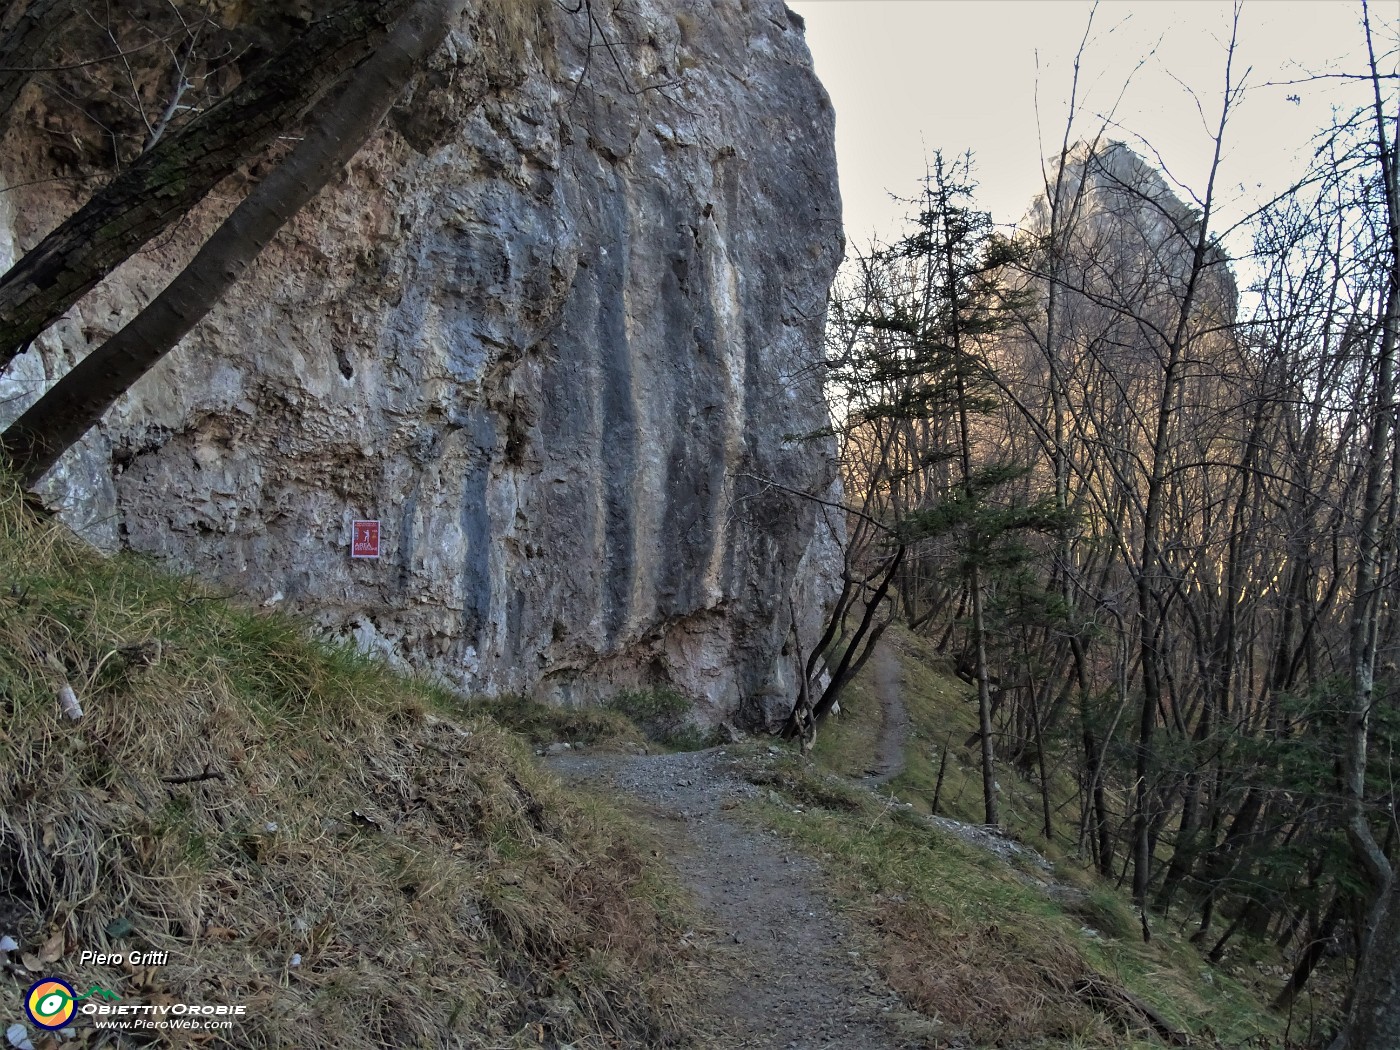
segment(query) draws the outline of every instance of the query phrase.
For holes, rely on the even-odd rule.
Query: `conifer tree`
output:
[[[994,232],[989,215],[973,207],[970,154],[950,163],[936,152],[920,200],[913,230],[895,245],[875,254],[876,264],[903,276],[880,286],[899,290],[896,295],[871,297],[855,321],[867,334],[837,372],[838,382],[862,384],[879,394],[865,397],[857,424],[878,427],[916,420],[933,424],[919,429],[928,439],[917,455],[924,466],[941,465],[940,480],[926,489],[923,498],[897,515],[890,526],[905,545],[942,541],[950,554],[945,570],[965,597],[968,637],[965,660],[977,689],[985,822],[999,824],[995,771],[994,694],[988,655],[988,587],[994,578],[1014,569],[1025,553],[1013,538],[1026,529],[1054,529],[1057,519],[1051,501],[1019,501],[1008,495],[1009,483],[1025,476],[1024,467],[983,455],[978,442],[979,421],[999,406],[987,356],[988,340],[1009,325],[1019,302],[998,280],[1014,248]]]

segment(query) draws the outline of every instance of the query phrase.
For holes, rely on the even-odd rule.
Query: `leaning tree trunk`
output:
[[[42,332],[135,251],[173,226],[225,178],[287,131],[380,40],[410,0],[359,0],[327,16],[291,45],[264,64],[226,98],[175,132],[168,134],[47,236],[0,278],[0,372]]]
[[[78,13],[72,0],[33,0],[18,18],[12,28],[0,38],[0,137],[7,131],[13,118],[19,98],[48,50],[49,41]]]
[[[381,122],[418,66],[441,44],[454,20],[459,19],[468,0],[417,0],[386,41],[350,76],[344,89],[313,112],[305,137],[287,158],[248,195],[173,282],[129,324],[70,371],[0,437],[0,452],[9,457],[23,484],[34,485],[66,449],[78,440],[125,391],[148,371],[213,308],[281,228],[341,170]]]

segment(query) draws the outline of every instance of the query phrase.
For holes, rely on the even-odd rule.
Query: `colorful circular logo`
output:
[[[76,993],[70,984],[59,979],[49,978],[37,982],[29,989],[26,1000],[26,1010],[31,1020],[42,1029],[57,1029],[64,1027],[74,1014]]]

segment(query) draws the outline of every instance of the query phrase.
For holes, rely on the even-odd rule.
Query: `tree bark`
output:
[[[0,437],[0,447],[25,485],[35,484],[69,446],[78,440],[124,392],[183,338],[217,303],[277,233],[350,160],[383,119],[420,63],[439,46],[467,0],[417,0],[384,44],[350,76],[343,91],[316,109],[303,141],[234,211],[179,276],[134,320],[70,371]]]
[[[0,38],[0,138],[8,130],[21,95],[33,76],[34,68],[47,54],[49,43],[55,35],[77,13],[72,0],[33,0],[18,18],[12,28]]]
[[[1395,950],[1400,942],[1400,881],[1393,877],[1382,899],[1381,913],[1358,975],[1348,1022],[1333,1050],[1392,1050],[1400,1045],[1400,951]]]
[[[225,99],[155,145],[23,257],[0,280],[0,371],[81,297],[134,252],[171,227],[242,163],[260,152],[299,120],[346,72],[369,54],[410,0],[361,0],[326,16],[297,41],[263,65]]]

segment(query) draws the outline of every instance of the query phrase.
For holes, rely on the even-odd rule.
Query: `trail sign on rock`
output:
[[[378,558],[380,554],[380,522],[376,520],[354,520],[352,524],[352,535],[351,558]]]

